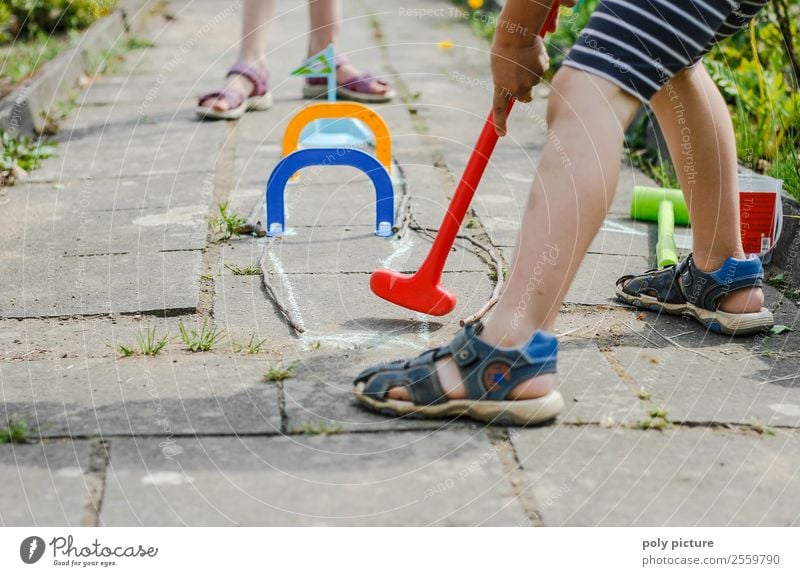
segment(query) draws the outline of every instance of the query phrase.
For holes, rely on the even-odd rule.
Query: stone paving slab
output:
[[[649,268],[647,259],[641,256],[629,255],[587,254],[576,275],[575,279],[564,301],[570,303],[589,305],[623,305],[615,299],[615,284],[617,279],[625,274],[640,273]]]
[[[594,423],[606,425],[613,423],[635,423],[646,416],[645,406],[637,397],[636,392],[623,382],[593,342],[574,342],[562,344],[559,356],[559,365],[555,388],[562,394],[565,404],[565,409],[559,417],[559,422],[578,423]]]
[[[259,276],[224,276],[224,282],[218,283],[215,307],[215,317],[219,325],[242,334],[257,333],[261,338],[270,337],[271,346],[303,349],[314,346],[350,349],[381,348],[404,353],[420,351],[436,341],[447,339],[459,329],[459,319],[477,310],[490,295],[492,286],[484,273],[444,273],[445,286],[456,293],[459,299],[456,311],[443,318],[425,317],[382,300],[370,293],[368,274],[327,275],[323,274],[297,274],[287,275],[295,301],[299,306],[307,330],[299,340],[294,338],[277,314],[272,304],[262,295]],[[271,279],[281,299],[286,302],[286,287],[278,277]]]
[[[187,324],[194,321],[191,317],[177,317],[157,318],[126,315],[122,316],[100,316],[69,318],[33,318],[0,320],[0,357],[4,361],[35,360],[65,358],[109,358],[117,355],[116,349],[118,345],[133,346],[136,342],[136,337],[153,328],[159,337],[165,334],[179,335],[179,322]],[[176,354],[180,351],[180,342],[176,340],[168,345],[167,349]]]
[[[94,119],[72,124],[100,134],[100,140],[90,139],[62,144],[53,161],[43,163],[41,168],[32,174],[31,181],[45,181],[92,177],[136,176],[161,171],[192,171],[203,172],[213,168],[224,136],[223,126],[201,124],[192,120],[193,126],[188,130],[168,130],[161,139],[152,140],[150,146],[140,146],[141,139],[135,137],[138,120],[135,106],[92,107],[83,110],[92,110]],[[116,115],[122,116],[121,121],[130,123],[121,127],[129,134],[129,138],[107,139],[103,136],[106,130],[113,132],[121,125],[113,120]],[[174,105],[170,114],[188,115],[195,104],[183,105],[186,110],[174,111]],[[155,119],[171,123],[171,117]]]
[[[84,477],[84,471],[89,463],[90,442],[85,441],[31,444],[9,444],[0,446],[0,475],[3,479],[3,488],[0,492],[0,526],[79,526],[87,499],[87,490]]]
[[[693,422],[758,423],[774,426],[800,426],[800,376],[797,372],[796,359],[782,362],[769,361],[754,354],[732,354],[716,358],[700,356],[693,351],[670,348],[650,349],[620,347],[613,350],[613,354],[636,382],[651,394],[653,403],[662,406],[671,420]],[[775,382],[769,381],[784,376],[789,372],[795,376]]]
[[[200,251],[181,251],[156,254],[131,254],[76,257],[37,257],[0,259],[0,275],[7,280],[0,289],[0,316],[9,318],[165,311],[194,311],[198,304],[200,292],[199,283],[201,256]]]
[[[281,266],[287,274],[314,273],[337,274],[363,273],[369,274],[379,267],[389,267],[406,272],[412,272],[416,270],[429,252],[432,241],[429,237],[412,232],[404,239],[378,237],[374,233],[374,227],[358,226],[332,227],[310,227],[294,228],[280,240],[273,241],[269,252],[280,259]],[[244,266],[258,263],[266,246],[266,240],[247,241],[232,243],[222,247],[220,258],[223,263]],[[485,274],[488,269],[486,264],[475,255],[472,244],[460,239],[455,243],[444,270],[456,272],[480,272]],[[230,270],[223,270],[228,275]]]
[[[77,359],[7,363],[0,365],[0,380],[5,402],[0,411],[4,422],[7,415],[18,415],[45,437],[90,435],[181,434],[277,433],[281,427],[276,388],[262,379],[269,363],[258,357],[208,355],[196,357],[164,355],[157,358],[132,358],[95,360]]]
[[[433,433],[399,433],[278,438],[212,438],[176,440],[183,453],[167,460],[154,440],[116,440],[113,447],[101,521],[105,526],[244,525],[519,525],[527,520],[504,480],[496,454],[483,432],[446,430]]]
[[[18,185],[6,191],[7,210],[38,210],[39,205],[48,207],[51,213],[58,210],[64,213],[74,214],[82,211],[86,213],[137,210],[145,214],[150,211],[203,204],[207,207],[210,202],[213,183],[213,171],[163,174],[152,174],[144,177],[126,176],[89,180],[77,179],[55,183],[33,183]],[[24,221],[8,221],[9,226],[24,226],[30,224],[34,217],[27,217]]]
[[[391,359],[385,350],[380,352],[345,351],[332,354],[323,352],[316,356],[304,355],[292,378],[284,382],[284,391],[288,431],[298,432],[309,430],[335,430],[349,432],[388,432],[394,430],[433,430],[474,427],[469,421],[453,419],[435,420],[381,415],[364,409],[355,402],[352,392],[354,377],[363,369],[373,364]]]
[[[578,427],[558,427],[520,431],[513,440],[525,477],[524,491],[533,496],[546,526],[784,526],[800,524],[800,507],[795,496],[800,486],[800,463],[797,458],[800,441],[796,432],[779,432],[775,437],[705,429],[678,429],[656,432]]]

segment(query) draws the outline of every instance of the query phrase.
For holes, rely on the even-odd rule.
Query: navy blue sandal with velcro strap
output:
[[[672,314],[689,316],[699,321],[711,331],[728,335],[749,334],[766,330],[774,325],[773,314],[763,307],[759,312],[745,313],[729,313],[719,309],[720,302],[727,295],[737,290],[747,288],[760,288],[763,284],[763,269],[760,260],[754,256],[748,259],[728,258],[718,270],[711,272],[699,271],[691,254],[676,265],[661,269],[650,270],[640,275],[623,276],[617,280],[616,293],[618,299],[637,308]]]
[[[378,365],[362,371],[355,379],[355,397],[362,404],[373,410],[391,415],[436,418],[466,416],[479,421],[505,425],[533,425],[553,420],[563,410],[563,401],[559,392],[553,391],[539,398],[512,400],[507,399],[510,392],[519,384],[540,375],[555,373],[558,345],[555,335],[541,331],[536,332],[525,346],[519,349],[497,348],[477,338],[483,327],[480,322],[463,328],[448,345],[429,350],[416,358]],[[435,362],[450,357],[459,369],[466,393],[466,399],[449,399],[440,385]],[[412,401],[397,400],[388,397],[389,389],[405,387]]]

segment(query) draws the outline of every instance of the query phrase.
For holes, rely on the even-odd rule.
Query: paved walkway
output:
[[[429,238],[411,230],[402,240],[373,237],[374,195],[367,180],[350,169],[309,170],[288,191],[288,236],[273,245],[267,263],[278,296],[303,322],[307,332],[297,336],[265,294],[259,275],[234,275],[228,266],[257,266],[267,242],[247,236],[222,243],[208,223],[225,200],[240,213],[262,219],[263,185],[280,156],[280,140],[290,117],[302,107],[299,81],[287,77],[307,46],[305,3],[282,4],[269,46],[275,107],[233,123],[196,123],[193,111],[197,93],[217,87],[235,52],[239,7],[209,0],[170,0],[168,10],[174,16],[148,31],[155,47],[130,53],[122,66],[91,84],[63,125],[58,152],[28,182],[10,190],[0,213],[0,236],[6,249],[0,262],[0,382],[4,413],[25,420],[42,442],[0,446],[0,525],[271,525],[364,524],[461,525],[783,525],[800,523],[800,334],[729,339],[705,333],[691,321],[633,312],[613,302],[613,281],[622,273],[644,269],[655,246],[655,228],[626,219],[632,185],[650,180],[625,164],[614,208],[578,275],[558,327],[564,349],[559,385],[568,407],[556,425],[530,430],[487,428],[470,423],[392,419],[363,412],[350,399],[351,378],[362,366],[448,341],[462,318],[478,310],[492,292],[489,261],[467,241],[461,240],[449,260],[444,282],[459,295],[459,307],[446,318],[427,318],[381,302],[369,292],[368,275],[379,263],[413,271],[428,250]],[[347,34],[340,46],[358,65],[385,75],[395,83],[402,98],[379,109],[393,132],[396,190],[409,193],[412,213],[422,225],[436,227],[485,114],[489,97],[488,46],[452,13],[448,2],[405,1],[403,11],[377,0],[346,3]],[[535,161],[544,143],[545,88],[533,106],[517,106],[510,137],[501,143],[477,197],[466,233],[509,257]],[[149,327],[172,338],[160,356],[120,358],[114,349]],[[191,354],[178,337],[180,323],[194,328],[205,321],[225,335],[211,352]],[[798,308],[770,289],[769,302],[781,324],[798,326]],[[263,380],[267,368],[292,366],[290,378],[278,383]],[[257,355],[236,350],[251,339],[266,341]],[[414,10],[438,8],[426,18]],[[450,50],[436,45],[452,39]]]

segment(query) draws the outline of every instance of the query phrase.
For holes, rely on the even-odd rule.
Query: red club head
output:
[[[429,278],[418,274],[410,275],[387,269],[377,269],[371,276],[370,285],[373,292],[378,296],[397,305],[416,311],[436,316],[442,316],[452,312],[456,305],[456,296],[443,288],[440,284],[432,282]]]

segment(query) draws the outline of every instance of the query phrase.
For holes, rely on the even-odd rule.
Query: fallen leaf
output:
[[[792,328],[789,327],[784,325],[775,325],[768,331],[772,335],[778,335],[783,333],[786,332],[792,331]]]

